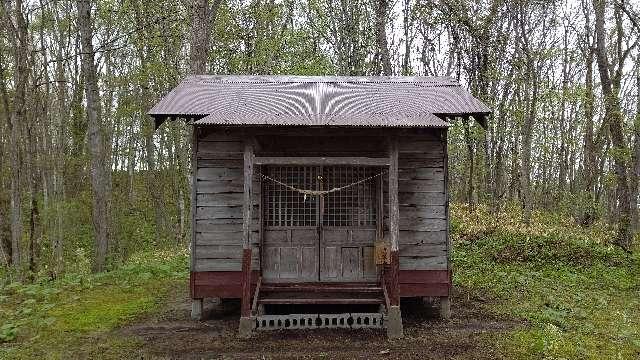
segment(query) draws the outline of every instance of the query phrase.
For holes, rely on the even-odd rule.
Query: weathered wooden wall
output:
[[[198,140],[196,158],[197,163],[196,182],[195,241],[193,254],[194,271],[241,271],[242,255],[242,238],[243,168],[243,137],[239,132],[232,133],[219,129],[209,129],[205,128],[200,130]],[[258,210],[254,212],[254,221],[252,225],[252,269],[259,269],[258,230]],[[260,187],[255,179],[254,198],[257,210]]]
[[[357,156],[380,157],[386,156],[385,136],[396,132],[399,137],[400,270],[447,270],[447,230],[445,154],[446,144],[440,130],[376,129],[312,129],[281,132],[275,128],[252,131],[248,130],[205,127],[200,129],[197,151],[194,263],[193,271],[240,271],[242,252],[243,140],[252,134],[257,141],[256,154],[263,156]],[[254,220],[252,226],[252,269],[259,269],[259,208],[260,187],[256,176],[254,180]],[[286,134],[286,138],[279,137],[277,133]],[[389,211],[385,208],[385,222]]]

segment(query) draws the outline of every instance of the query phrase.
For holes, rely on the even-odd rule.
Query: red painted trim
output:
[[[400,270],[400,283],[450,283],[451,279],[451,275],[449,270]]]
[[[243,249],[242,266],[242,275],[241,312],[241,317],[249,317],[251,310],[251,255],[252,251],[250,247]]]
[[[436,284],[403,283],[401,283],[399,287],[400,287],[400,293],[401,297],[426,297],[435,296],[433,297],[448,296],[449,294],[449,284],[444,283]]]
[[[389,275],[388,282],[386,282],[390,305],[394,306],[399,305],[400,301],[399,276],[399,253],[397,250],[391,252],[391,258],[390,265],[388,271]]]

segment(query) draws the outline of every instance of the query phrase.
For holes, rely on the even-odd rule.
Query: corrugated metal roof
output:
[[[198,118],[197,124],[242,125],[308,125],[400,127],[445,127],[449,124],[441,119],[446,116],[465,116],[474,115],[479,118],[490,113],[490,109],[467,92],[454,79],[439,77],[310,77],[288,76],[217,76],[199,75],[186,78],[150,110],[149,114],[156,119],[157,124],[170,117]]]

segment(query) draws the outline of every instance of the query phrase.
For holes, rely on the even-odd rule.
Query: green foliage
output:
[[[154,310],[164,301],[165,293],[178,283],[184,283],[188,274],[187,255],[186,249],[168,249],[170,250],[137,253],[116,271],[98,274],[70,273],[63,278],[55,281],[43,279],[33,284],[10,283],[0,287],[0,324],[0,340],[8,343],[4,346],[0,346],[0,358],[35,358],[45,356],[49,358],[66,358],[71,352],[75,357],[85,351],[103,357],[99,344],[93,344],[86,339],[86,334],[98,331],[107,331]],[[109,339],[125,349],[131,349],[131,340],[117,339]]]
[[[476,212],[469,212],[464,206],[452,206],[453,223],[452,230],[453,241],[454,283],[491,299],[487,306],[488,311],[525,320],[526,326],[501,336],[497,341],[506,358],[583,358],[596,359],[609,358],[634,359],[640,355],[640,292],[640,260],[637,255],[631,256],[608,244],[613,235],[611,230],[598,224],[588,228],[576,226],[574,220],[560,215],[540,212],[534,213],[531,226],[526,228],[519,224],[519,213],[513,209],[508,213],[492,214],[482,207]]]

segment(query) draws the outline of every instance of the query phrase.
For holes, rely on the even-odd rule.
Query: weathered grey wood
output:
[[[253,204],[252,200],[253,174],[253,165],[254,167],[253,158],[254,158],[253,151],[253,144],[249,141],[245,141],[244,146],[244,183],[243,206],[243,249],[250,249],[250,237],[251,229]]]
[[[197,178],[196,174],[198,166],[198,161],[196,156],[199,132],[199,128],[194,125],[192,128],[192,139],[191,137],[192,144],[191,167],[191,220],[192,226],[191,225],[190,267],[190,271],[195,271],[195,260],[194,251],[196,244],[196,222],[195,217],[197,202]]]
[[[238,229],[237,231],[227,232],[218,231],[216,232],[200,232],[196,233],[196,246],[203,245],[236,245],[241,246],[242,244],[243,236],[242,229]],[[252,231],[251,236],[251,241],[252,245],[258,243],[259,235],[259,231]]]
[[[196,259],[195,271],[241,271],[242,264],[241,260],[231,259]],[[258,268],[259,264],[257,259],[252,258],[251,268]]]
[[[396,137],[389,140],[389,171],[388,175],[389,191],[389,223],[390,243],[391,251],[398,251],[399,239],[399,205],[398,182],[398,145]]]
[[[424,140],[412,138],[407,139],[403,139],[399,144],[399,153],[441,153],[442,149],[440,141],[436,140]]]
[[[198,165],[203,168],[212,167],[232,169],[243,169],[243,159],[212,159],[205,157],[197,157],[198,161]]]
[[[430,257],[400,257],[400,270],[447,270],[447,259],[446,254],[442,256]]]
[[[195,219],[199,220],[212,219],[239,219],[243,218],[243,207],[215,206],[211,207],[197,207]]]
[[[446,243],[442,243],[440,244],[425,244],[413,245],[405,244],[400,247],[400,256],[411,257],[428,257],[447,256],[447,250]]]
[[[400,218],[399,224],[400,230],[430,231],[444,231],[448,227],[446,219],[410,219]]]
[[[222,141],[218,140],[210,141],[203,141],[201,140],[199,144],[199,149],[200,153],[242,153],[244,150],[244,142],[239,140],[235,141]]]
[[[402,191],[398,194],[399,204],[402,205],[415,205],[419,206],[436,205],[440,205],[444,204],[445,198],[445,192],[427,192],[423,193],[403,192]]]
[[[384,166],[388,165],[388,158],[352,157],[255,157],[255,164],[264,165],[310,165],[308,166],[317,165],[348,165],[371,166]]]
[[[402,169],[399,172],[399,180],[437,180],[444,181],[444,171],[442,168],[434,167],[422,167],[418,168],[414,168]]]
[[[446,209],[444,205],[430,205],[426,206],[414,206],[416,207],[402,206],[400,208],[400,217],[406,219],[446,219]]]
[[[242,244],[237,244],[235,245],[215,245],[205,246],[201,245],[197,246],[195,252],[196,258],[200,259],[204,258],[215,259],[235,259],[242,260]],[[254,247],[252,250],[252,255],[255,250],[255,254],[258,254],[258,248]]]
[[[399,180],[399,188],[402,192],[423,193],[428,193],[433,192],[444,193],[444,179],[434,179],[432,180]]]
[[[218,181],[222,180],[235,181],[239,181],[243,179],[243,170],[238,168],[211,167],[200,167],[198,169],[197,176],[198,180],[209,181]]]
[[[447,236],[446,231],[442,230],[438,231],[422,231],[404,230],[400,230],[400,240],[401,248],[406,244],[442,244],[446,243]]]
[[[243,193],[243,183],[238,180],[220,180],[216,181],[198,181],[198,192],[202,194],[207,193],[211,194],[226,193]]]

